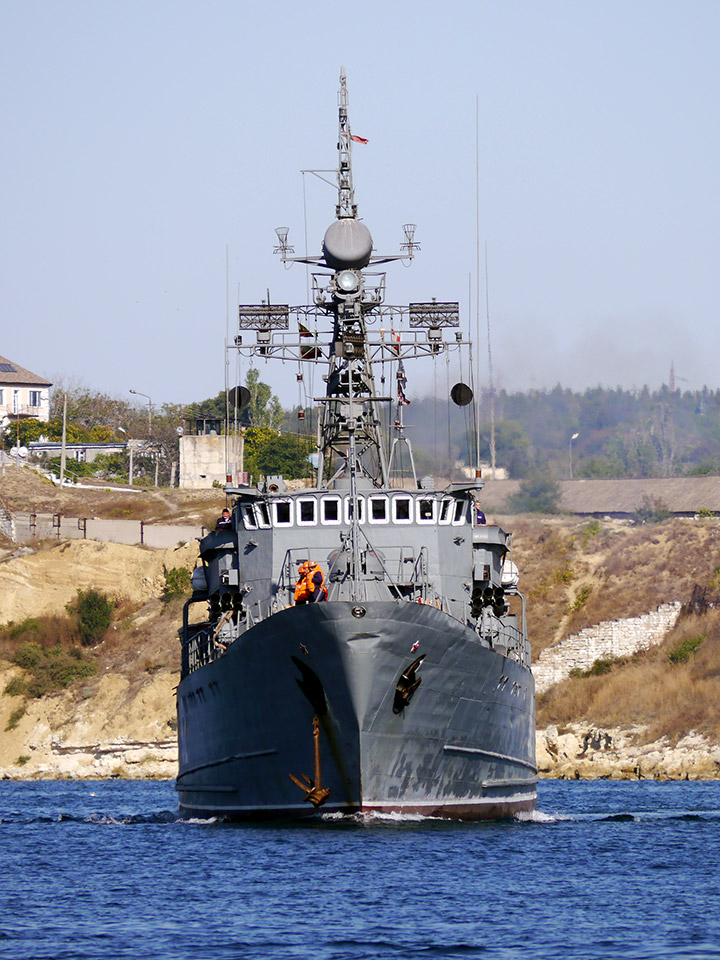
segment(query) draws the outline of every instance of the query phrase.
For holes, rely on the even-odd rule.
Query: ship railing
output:
[[[182,632],[181,667],[181,676],[184,677],[221,656],[226,651],[226,645],[215,640],[215,629],[211,623],[207,622],[188,624]]]
[[[506,623],[490,614],[490,631],[484,634],[484,639],[488,640],[491,648],[503,653],[526,667],[530,666],[529,644],[524,632],[513,624]]]
[[[381,556],[366,535],[365,531],[361,531],[366,547],[365,555],[369,551],[377,562],[392,595],[397,599],[409,601],[420,598],[425,602],[442,603],[442,598],[431,587],[427,579],[428,561],[427,547],[423,546],[418,550],[410,545],[393,547],[393,552],[397,554],[390,560]],[[327,562],[327,556],[315,560],[312,551],[308,548],[291,547],[287,549],[283,558],[278,581],[276,598],[272,601],[270,611],[275,612],[283,606],[281,598],[285,592],[288,604],[292,603],[297,577],[298,563],[302,560],[310,560],[324,566]],[[327,571],[326,578],[326,586],[338,579],[343,579],[342,575],[338,576],[348,555],[345,551],[340,550],[336,554]],[[409,572],[402,571],[407,558],[412,558],[412,567]],[[374,579],[366,571],[361,579]],[[391,569],[397,564],[397,575],[393,576]]]

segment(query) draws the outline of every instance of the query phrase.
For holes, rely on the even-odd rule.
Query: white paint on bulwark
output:
[[[536,686],[536,693],[542,693],[554,684],[566,679],[574,669],[588,670],[597,660],[629,656],[638,651],[661,643],[670,629],[676,624],[682,604],[677,601],[660,605],[657,610],[637,617],[603,622],[585,629],[554,646],[543,651],[532,668]]]

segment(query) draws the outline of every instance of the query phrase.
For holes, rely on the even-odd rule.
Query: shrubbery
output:
[[[93,589],[86,591],[78,590],[78,598],[75,610],[81,642],[83,646],[91,646],[101,639],[110,626],[112,615],[113,605],[106,595]]]
[[[189,570],[185,568],[165,568],[165,585],[163,595],[163,601],[167,603],[176,597],[180,597],[187,593],[190,589],[191,581],[191,574]]]
[[[519,492],[509,497],[509,507],[513,512],[522,513],[532,512],[554,514],[558,512],[561,493],[559,485],[548,473],[536,472],[521,481]]]
[[[24,694],[34,699],[66,687],[75,680],[91,677],[96,671],[96,664],[86,659],[82,651],[76,648],[65,649],[59,645],[45,650],[37,642],[27,641],[19,645],[12,659],[15,664],[25,670],[29,676],[27,680],[15,678],[3,692],[15,695]]]
[[[695,653],[705,638],[705,634],[699,636],[687,638],[682,641],[668,653],[668,660],[675,664],[687,661],[691,655]]]
[[[672,516],[672,512],[662,500],[645,495],[642,501],[642,506],[637,510],[633,516],[633,522],[637,524],[651,524],[664,522]]]

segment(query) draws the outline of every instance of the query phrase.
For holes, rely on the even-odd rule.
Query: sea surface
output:
[[[0,782],[0,959],[7,960],[82,958],[205,960],[211,958],[307,958],[326,960],[464,958],[720,958],[720,782],[693,783],[541,781],[539,811],[530,818],[502,823],[464,824],[424,818],[326,818],[301,824],[245,825],[179,819],[173,783],[148,781]]]

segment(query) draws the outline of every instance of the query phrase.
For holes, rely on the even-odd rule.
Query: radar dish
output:
[[[462,382],[458,382],[451,388],[450,395],[453,402],[458,406],[464,406],[469,404],[473,398],[473,391],[469,386]]]
[[[234,407],[240,410],[244,409],[250,403],[251,397],[250,391],[244,386],[239,385],[232,388],[229,392],[229,400],[230,406]]]
[[[370,232],[363,222],[350,218],[344,218],[334,221],[328,228],[323,239],[323,256],[326,264],[331,268],[336,270],[355,269],[363,269],[369,262],[372,254],[373,242]]]

